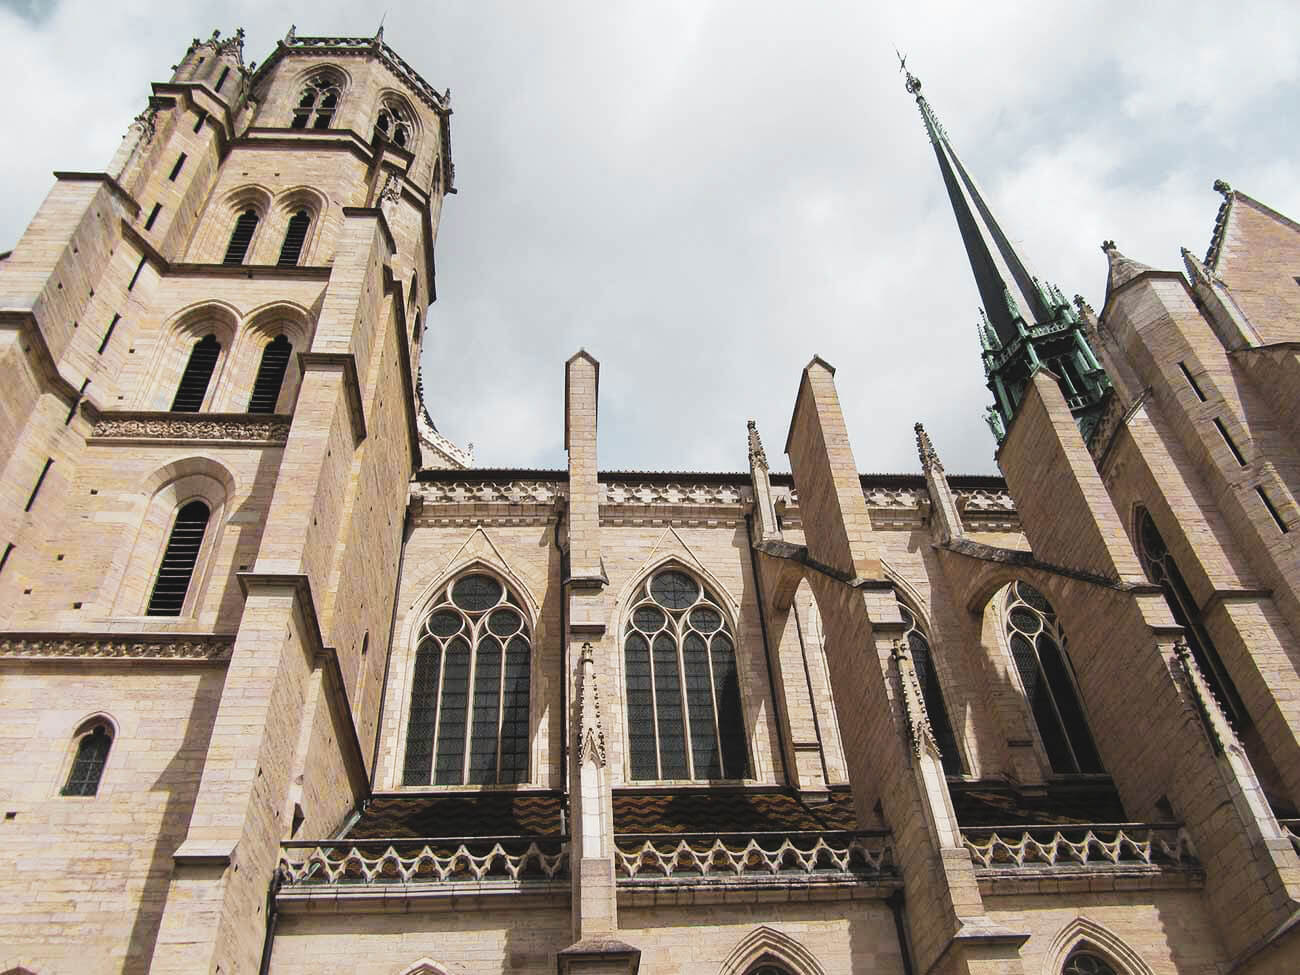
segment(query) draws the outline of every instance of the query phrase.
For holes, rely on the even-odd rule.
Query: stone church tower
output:
[[[1259,975],[1300,970],[1300,513],[1300,226],[1227,185],[1204,262],[1184,250],[1186,272],[1148,268],[1104,244],[1110,274],[1100,314],[1029,274],[909,73],[984,306],[979,332],[1002,478],[949,474],[918,424],[919,475],[860,475],[829,363],[815,357],[800,374],[785,449],[793,473],[775,472],[752,422],[747,473],[609,473],[598,466],[599,362],[583,350],[564,363],[566,470],[484,470],[437,432],[422,404],[418,366],[443,198],[454,191],[448,104],[382,38],[299,37],[292,31],[257,69],[243,62],[242,33],[195,42],[134,123],[106,173],[63,173],[14,250],[0,259],[0,887],[0,975],[78,973],[461,975]]]

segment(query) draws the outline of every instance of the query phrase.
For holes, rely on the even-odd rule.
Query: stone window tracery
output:
[[[326,72],[317,75],[308,81],[294,111],[291,127],[295,129],[325,129],[330,127],[340,99],[340,86],[336,80]]]
[[[389,99],[382,103],[376,119],[375,132],[375,141],[390,141],[403,149],[412,149],[414,142],[414,131],[409,112],[394,100]]]
[[[935,667],[928,635],[915,614],[900,602],[899,609],[906,628],[904,636],[907,641],[915,672],[921,689],[932,731],[939,749],[944,770],[947,775],[961,775],[965,773],[960,752],[945,704],[938,674]]]
[[[1066,651],[1066,639],[1051,605],[1040,592],[1021,580],[1008,587],[1005,602],[1005,627],[1012,656],[1052,769],[1059,774],[1082,773],[1101,773],[1103,769],[1089,730]]]
[[[496,577],[475,571],[461,576],[443,587],[436,604],[421,628],[415,658],[403,775],[403,785],[442,785],[518,783],[528,782],[529,696],[531,649],[529,627],[518,598]]]
[[[93,796],[97,793],[113,740],[110,727],[106,721],[95,721],[89,730],[82,734],[65,784],[60,793],[65,796]]]
[[[674,567],[654,573],[640,588],[633,602],[624,635],[625,684],[630,778],[634,780],[710,779],[742,779],[749,775],[748,753],[743,720],[734,638],[720,600],[692,576]]]
[[[1149,512],[1143,509],[1138,516],[1138,549],[1147,577],[1162,588],[1167,603],[1176,622],[1184,628],[1186,641],[1196,662],[1228,716],[1239,730],[1251,726],[1250,717],[1201,619],[1200,610],[1160,534]]]
[[[1117,971],[1110,963],[1094,952],[1085,949],[1073,951],[1066,961],[1062,971],[1062,975],[1118,975]]]

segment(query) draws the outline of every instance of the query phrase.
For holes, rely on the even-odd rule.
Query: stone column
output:
[[[809,579],[826,626],[829,664],[835,688],[846,761],[860,820],[870,821],[877,796],[893,836],[896,858],[903,876],[913,954],[920,972],[1021,973],[1018,949],[1028,936],[997,927],[985,914],[971,860],[963,846],[944,775],[906,654],[894,655],[904,628],[892,584],[886,581],[833,379],[834,368],[816,357],[803,372],[786,449],[791,459],[808,547]]]

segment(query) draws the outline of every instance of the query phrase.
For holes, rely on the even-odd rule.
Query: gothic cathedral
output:
[[[1001,477],[949,474],[918,424],[919,475],[860,475],[829,363],[814,357],[797,377],[781,473],[750,423],[747,471],[730,474],[603,472],[598,461],[599,362],[582,350],[563,363],[567,470],[484,470],[437,430],[422,403],[419,363],[441,208],[454,189],[449,94],[432,87],[381,37],[306,37],[291,32],[256,69],[243,61],[243,35],[197,40],[152,96],[105,173],[62,172],[0,272],[0,973],[292,975],[1266,975],[1300,968],[1300,225],[1225,184],[1205,260],[1184,251],[1185,270],[1152,269],[1103,244],[1109,277],[1100,311],[1031,275],[909,73],[984,307],[977,325]]]

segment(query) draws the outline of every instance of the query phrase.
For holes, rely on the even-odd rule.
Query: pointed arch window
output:
[[[531,645],[529,630],[518,597],[492,575],[473,573],[461,576],[446,586],[422,628],[416,652],[403,772],[403,785],[441,785],[517,783],[528,782],[529,708]]]
[[[286,233],[277,262],[277,266],[284,267],[295,266],[299,263],[311,223],[311,215],[305,210],[299,210],[290,219],[287,226]]]
[[[236,221],[223,261],[223,265],[239,265],[243,264],[253,237],[259,222],[259,216],[255,210],[249,209],[240,214]]]
[[[178,511],[148,604],[147,616],[180,616],[195,569],[210,516],[210,509],[203,501],[195,500],[186,504]]]
[[[1251,719],[1201,619],[1200,610],[1148,511],[1143,508],[1138,517],[1138,549],[1147,577],[1162,588],[1167,603],[1175,620],[1185,631],[1185,638],[1196,662],[1219,701],[1239,731],[1251,726]]]
[[[945,773],[949,775],[961,775],[965,773],[960,753],[945,704],[928,636],[915,613],[900,603],[899,609],[905,625],[905,636],[922,693],[931,728],[940,751],[941,760]]]
[[[375,132],[375,141],[390,141],[404,149],[412,149],[414,132],[409,114],[405,108],[392,101],[385,101],[381,106],[376,119]]]
[[[247,412],[254,413],[273,414],[275,410],[292,350],[292,345],[282,333],[264,347],[262,356],[250,399]]]
[[[1118,975],[1117,970],[1104,958],[1092,951],[1084,949],[1076,949],[1067,959],[1062,970],[1062,975]]]
[[[198,412],[202,406],[217,362],[221,351],[221,346],[214,334],[209,334],[195,343],[177,389],[171,408],[171,412]]]
[[[97,793],[112,743],[112,734],[107,722],[96,722],[78,741],[76,753],[66,781],[61,793],[65,796],[93,796]]]
[[[295,109],[290,126],[295,129],[324,129],[329,128],[337,108],[340,96],[340,86],[328,75],[318,75],[307,83]]]
[[[1088,727],[1066,650],[1066,639],[1051,605],[1040,592],[1021,580],[1008,587],[1005,604],[1005,627],[1012,655],[1052,769],[1059,774],[1104,772]]]
[[[675,568],[655,573],[643,584],[634,601],[624,635],[624,654],[630,775],[631,780],[696,779],[742,779],[750,774],[733,635],[719,599],[692,576]]]

